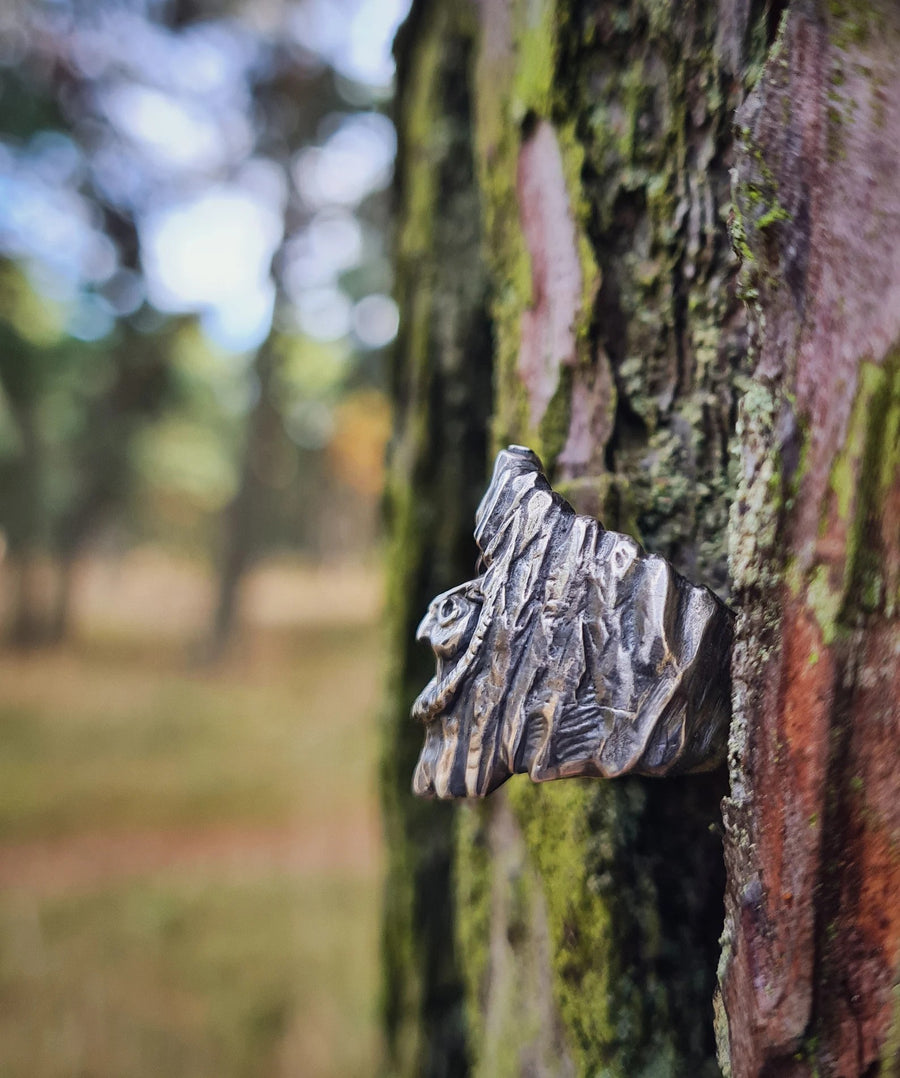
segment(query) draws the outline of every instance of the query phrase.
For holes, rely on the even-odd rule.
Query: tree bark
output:
[[[487,309],[486,273],[481,259],[482,221],[475,176],[471,92],[467,76],[473,60],[477,27],[471,10],[450,0],[416,5],[397,42],[399,93],[396,186],[399,214],[396,248],[397,291],[403,310],[393,378],[396,421],[386,497],[391,536],[391,571],[388,606],[394,663],[391,675],[390,703],[383,728],[382,799],[388,857],[385,910],[383,1000],[388,1074],[448,1078],[468,1073],[470,1059],[465,1029],[461,959],[455,944],[455,896],[453,887],[455,813],[452,806],[416,802],[409,787],[421,735],[409,719],[410,705],[430,675],[431,660],[413,640],[415,627],[431,597],[467,576],[476,556],[471,525],[486,475],[492,344]]]
[[[891,1013],[897,946],[897,785],[887,739],[897,726],[897,607],[900,573],[895,205],[899,146],[888,104],[900,73],[894,12],[804,1],[785,4],[570,0],[481,0],[475,5],[416,3],[399,44],[399,293],[405,328],[397,352],[398,427],[390,499],[394,540],[391,603],[397,664],[385,737],[385,799],[390,865],[386,921],[388,1066],[390,1074],[675,1075],[887,1074],[896,1063]],[[725,881],[719,804],[728,787],[725,773],[663,780],[563,781],[536,787],[518,777],[480,806],[414,805],[407,792],[420,737],[404,713],[432,671],[409,641],[430,597],[472,575],[471,516],[484,468],[478,437],[493,451],[510,442],[531,445],[577,510],[595,513],[731,601],[739,613],[727,826],[727,928],[720,956]],[[468,407],[464,438],[446,421],[454,402],[469,400],[492,366],[492,416]],[[462,347],[488,314],[492,341]],[[463,1046],[450,1063],[442,1051],[451,1024]],[[458,983],[465,987],[465,1026],[456,1025]],[[457,199],[467,207],[466,244],[461,243]],[[712,1004],[721,957],[717,1018]],[[472,302],[457,302],[463,280]]]
[[[741,142],[735,185],[737,233],[744,256],[743,283],[752,314],[754,374],[740,417],[741,479],[732,527],[732,573],[741,616],[734,662],[735,710],[732,738],[732,793],[726,807],[729,878],[722,987],[733,1075],[850,1076],[900,1073],[900,1013],[897,992],[900,939],[900,786],[896,767],[900,714],[900,212],[900,121],[893,106],[900,88],[900,13],[892,2],[867,5],[792,3],[757,88],[738,113]]]

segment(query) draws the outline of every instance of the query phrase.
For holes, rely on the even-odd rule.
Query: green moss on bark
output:
[[[489,973],[491,928],[492,868],[488,832],[488,820],[485,806],[480,804],[466,804],[458,815],[457,850],[455,880],[457,912],[456,934],[461,953],[464,957],[463,970],[466,987],[466,1004],[470,1043],[475,1058],[480,1058],[485,1040],[486,993]]]
[[[470,998],[470,1038],[476,1078],[515,1078],[524,1073],[536,1073],[551,1078],[571,1078],[573,1068],[561,1025],[554,1011],[551,983],[554,944],[549,935],[546,904],[540,879],[526,849],[526,843],[503,793],[486,804],[465,809],[460,816],[460,845],[457,872],[459,904],[459,938],[465,949]]]
[[[594,341],[612,360],[620,396],[618,422],[611,446],[611,462],[643,541],[723,592],[728,587],[725,565],[727,508],[733,488],[727,452],[736,399],[732,379],[746,358],[744,323],[734,285],[738,262],[730,250],[726,224],[730,200],[728,169],[723,165],[732,141],[730,118],[741,87],[719,51],[714,7],[634,3],[597,16],[565,43],[565,111],[579,117],[576,127],[585,157],[582,198],[592,206],[590,238],[603,279],[593,325]],[[746,38],[758,49],[757,19],[746,27]]]
[[[509,797],[544,891],[553,957],[554,993],[577,1075],[665,1076],[681,1072],[689,1064],[698,1076],[718,1073],[695,1013],[699,1007],[711,1033],[711,994],[704,995],[710,976],[703,963],[715,963],[715,938],[702,942],[703,932],[694,919],[707,901],[716,901],[723,874],[717,860],[718,838],[709,832],[710,793],[721,793],[721,775],[679,783],[678,804],[691,825],[683,829],[669,827],[666,846],[659,848],[661,824],[675,806],[663,784],[634,779],[608,783],[574,781],[533,788],[523,781],[511,786]],[[699,870],[707,874],[685,886],[678,873]],[[689,953],[694,963],[681,965]]]
[[[517,0],[508,6],[490,3],[491,45],[483,48],[476,76],[478,169],[485,215],[485,252],[493,283],[492,313],[496,330],[496,383],[493,440],[495,450],[516,440],[532,447],[550,464],[563,448],[568,430],[571,390],[570,371],[560,371],[560,382],[550,404],[536,426],[531,425],[527,397],[518,373],[521,317],[533,302],[530,258],[523,236],[516,188],[518,163],[524,129],[538,117],[552,122],[563,162],[582,271],[583,301],[574,326],[581,361],[589,361],[588,330],[599,277],[594,253],[585,233],[592,206],[583,198],[581,176],[584,160],[583,146],[560,105],[558,73],[558,37],[566,22],[566,7],[551,0]]]
[[[878,544],[870,542],[879,527],[878,508],[883,505],[900,467],[900,352],[895,347],[880,364],[864,363],[860,366],[856,395],[841,453],[837,455],[831,471],[831,495],[823,508],[823,520],[830,514],[835,514],[847,530],[846,556],[837,573],[830,573],[820,566],[808,585],[809,602],[816,612],[825,642],[829,643],[856,623],[858,614],[883,611],[891,617],[898,608],[897,581],[887,579]]]
[[[615,6],[487,0],[480,5],[481,37],[474,78],[475,154],[495,345],[494,444],[530,443],[552,468],[568,437],[573,386],[601,360],[613,370],[611,439],[597,446],[593,465],[564,488],[579,506],[602,506],[608,525],[626,528],[692,576],[726,592],[727,509],[736,481],[728,450],[746,351],[745,324],[735,286],[737,262],[728,243],[730,116],[739,93],[748,40],[759,48],[761,19],[734,31],[742,40],[722,43],[714,9],[699,3],[673,4],[640,0]],[[674,781],[566,782],[537,787],[520,778],[486,805],[460,815],[454,849],[454,916],[469,1018],[469,1045],[476,1074],[623,1075],[715,1074],[711,1001],[723,883],[719,838],[710,830],[725,783],[721,774]],[[531,267],[518,207],[517,170],[522,141],[537,119],[551,123],[560,148],[582,270],[583,296],[576,322],[576,367],[560,370],[556,392],[535,430],[518,370],[521,318],[533,303]],[[421,574],[428,552],[429,511],[421,502],[435,453],[429,434],[434,391],[412,385],[409,422],[398,442],[397,457],[413,464],[391,495],[401,522],[396,555]],[[400,245],[413,252],[436,225],[436,202],[451,189],[435,180],[442,106],[418,101],[409,113],[423,141],[409,195],[412,209]],[[433,340],[433,313],[447,310],[434,256],[442,240],[425,239],[421,261],[404,269],[408,339]],[[450,64],[420,27],[422,77],[438,84]],[[397,952],[417,957],[415,935],[408,933]],[[405,871],[415,870],[417,855],[408,831]],[[402,667],[409,693],[418,673]],[[445,486],[425,501],[447,500]]]
[[[746,352],[745,322],[736,288],[737,261],[728,240],[730,118],[741,84],[717,50],[716,13],[701,4],[639,3],[577,11],[551,3],[484,6],[491,20],[477,74],[478,156],[497,336],[494,441],[532,444],[552,466],[567,437],[574,372],[561,371],[558,389],[537,432],[530,427],[527,402],[517,371],[520,317],[534,299],[516,197],[516,169],[524,121],[537,117],[552,122],[563,156],[584,279],[583,309],[577,326],[578,364],[589,366],[607,355],[614,371],[616,419],[604,466],[561,486],[577,505],[602,507],[607,524],[627,529],[696,578],[727,591],[727,515],[737,479],[729,451]],[[576,1073],[583,1075],[715,1074],[711,1003],[721,920],[722,866],[717,837],[709,832],[725,783],[721,774],[670,786],[649,781],[562,783],[535,788],[522,779],[510,782],[508,797],[545,899],[546,930],[551,941],[553,1002]],[[462,916],[477,975],[469,991],[470,1007],[485,1006],[484,988],[500,975],[491,965],[499,929],[485,912],[505,884],[466,833],[460,839],[461,893],[479,897]],[[481,1025],[475,1049],[508,1066],[516,1045],[497,1046],[489,1027]],[[524,970],[527,945],[521,940],[502,976]],[[756,50],[765,44],[756,24],[745,29]],[[525,935],[543,930],[525,918]]]
[[[469,575],[475,556],[471,521],[483,486],[490,388],[491,338],[472,145],[470,88],[465,73],[470,69],[476,28],[470,11],[448,1],[416,5],[398,41],[398,158],[395,184],[398,204],[397,293],[403,314],[393,375],[396,423],[385,499],[391,536],[387,607],[392,644],[389,696],[382,729],[381,791],[388,858],[385,887],[382,1005],[386,1038],[385,1072],[398,1078],[455,1078],[468,1072],[469,1056],[465,1025],[463,980],[454,939],[455,914],[453,885],[454,807],[415,801],[409,786],[422,735],[409,718],[410,704],[432,674],[432,658],[414,643],[414,628],[432,596]]]

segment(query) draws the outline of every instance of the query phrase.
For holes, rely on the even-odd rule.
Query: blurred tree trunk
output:
[[[272,456],[273,446],[282,434],[281,420],[274,398],[274,386],[277,363],[277,334],[274,327],[254,355],[253,368],[257,395],[249,416],[238,488],[223,517],[222,540],[218,579],[218,594],[205,657],[211,661],[220,657],[231,638],[237,616],[240,584],[258,551],[261,516],[270,493],[265,481],[267,464]]]
[[[396,661],[384,738],[384,803],[389,856],[384,952],[388,1074],[715,1076],[899,1074],[900,1019],[892,1018],[900,940],[900,788],[895,761],[900,705],[900,445],[900,151],[893,91],[900,78],[898,11],[886,4],[562,0],[434,0],[416,3],[398,42],[398,290],[404,325],[396,356],[397,430],[388,498],[394,539],[390,604]],[[473,573],[472,513],[487,476],[489,450],[514,441],[535,448],[568,498],[735,602],[739,612],[730,792],[726,807],[727,915],[723,949],[719,943],[726,890],[720,811],[727,775],[532,784],[518,777],[482,805],[416,804],[407,792],[421,736],[406,714],[433,668],[410,639],[430,597]],[[490,421],[482,398],[490,369],[494,386]]]
[[[42,498],[44,481],[41,449],[34,408],[30,402],[19,402],[14,410],[20,441],[20,488],[16,493],[17,506],[13,514],[15,526],[11,531],[9,553],[13,576],[12,600],[9,625],[9,641],[14,647],[29,648],[44,644],[46,633],[46,615],[41,578],[40,560],[44,527]]]
[[[388,606],[394,659],[389,710],[385,720],[382,767],[382,796],[388,855],[384,933],[383,1006],[391,1074],[451,1077],[468,1073],[469,1055],[465,1029],[462,969],[454,944],[455,813],[452,806],[415,802],[409,788],[421,735],[409,720],[409,706],[431,674],[432,661],[413,643],[413,629],[432,595],[469,576],[476,555],[471,526],[485,476],[488,419],[491,405],[491,337],[487,309],[486,272],[481,260],[482,226],[474,163],[471,90],[467,76],[474,58],[475,37],[472,13],[465,5],[443,2],[416,5],[398,40],[399,118],[396,188],[401,209],[396,244],[399,299],[403,310],[393,382],[397,419],[386,497],[392,543]]]
[[[0,339],[3,354],[0,360],[0,382],[14,422],[18,442],[16,458],[16,483],[8,487],[2,516],[10,571],[10,601],[8,623],[8,641],[15,647],[27,648],[41,645],[46,639],[47,615],[42,584],[41,557],[45,550],[46,532],[44,455],[38,427],[34,385],[28,366],[31,358],[12,334],[4,333]]]
[[[107,390],[91,400],[84,424],[84,436],[72,447],[79,464],[80,479],[78,494],[52,528],[51,546],[55,561],[55,586],[47,617],[44,643],[58,644],[68,639],[72,630],[74,585],[79,558],[103,522],[126,502],[136,477],[131,444],[139,429],[158,415],[172,392],[170,341],[180,320],[173,320],[167,330],[157,333],[151,341],[132,321],[122,319],[109,355],[114,374]],[[140,273],[139,240],[135,220],[104,205],[105,230],[115,240],[123,268]],[[82,85],[69,81],[66,88],[71,95],[85,92]]]

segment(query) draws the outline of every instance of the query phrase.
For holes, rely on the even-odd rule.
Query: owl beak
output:
[[[417,626],[415,638],[418,643],[431,644],[430,635],[431,614],[430,610],[423,618]]]

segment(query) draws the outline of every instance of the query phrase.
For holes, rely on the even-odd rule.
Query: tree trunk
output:
[[[412,701],[431,675],[431,659],[413,640],[415,627],[431,597],[469,575],[476,555],[471,526],[486,474],[488,420],[491,404],[491,336],[487,309],[486,273],[481,260],[482,221],[475,175],[471,91],[467,78],[474,56],[476,27],[470,10],[452,0],[416,5],[397,43],[399,78],[399,130],[396,187],[401,210],[397,238],[398,293],[403,311],[393,383],[397,419],[386,497],[392,541],[388,606],[393,652],[390,705],[383,728],[382,797],[388,856],[384,929],[383,1001],[389,1074],[451,1078],[468,1073],[469,1051],[465,1030],[461,957],[455,948],[456,896],[453,889],[456,815],[453,806],[415,802],[409,786],[421,736],[408,717]]]
[[[226,649],[234,631],[239,605],[240,585],[258,552],[260,533],[260,518],[264,511],[268,492],[264,477],[282,430],[280,417],[274,401],[274,385],[277,366],[277,332],[273,328],[254,356],[253,366],[257,395],[249,415],[238,489],[224,512],[222,520],[222,549],[219,562],[216,603],[203,658],[211,662],[218,660]]]
[[[385,813],[390,862],[385,935],[388,1073],[400,1075],[716,1075],[891,1074],[891,998],[897,952],[897,782],[887,740],[898,724],[900,520],[896,215],[900,147],[888,107],[900,71],[894,10],[808,2],[785,5],[593,0],[433,0],[416,4],[399,41],[398,290],[405,327],[397,348],[398,428],[389,494],[394,542],[390,607],[397,659],[385,739]],[[669,558],[682,573],[731,600],[739,614],[726,841],[728,872],[725,948],[719,946],[726,886],[719,811],[728,776],[554,782],[538,788],[519,776],[482,805],[415,805],[407,791],[421,736],[405,713],[432,670],[410,638],[431,596],[472,576],[471,517],[487,471],[480,440],[492,451],[512,441],[534,447],[569,501]],[[495,382],[490,421],[481,407],[489,369]],[[716,1022],[712,1006],[720,957],[721,990]]]
[[[38,430],[36,409],[32,401],[13,400],[13,409],[20,440],[20,453],[16,488],[11,499],[12,504],[5,506],[8,535],[12,591],[8,642],[15,648],[34,648],[46,644],[47,626],[47,613],[41,561],[45,550],[46,527],[44,499],[45,478],[43,449]]]
[[[758,86],[738,113],[741,144],[735,187],[736,230],[744,257],[742,280],[752,314],[754,378],[741,404],[741,478],[732,526],[732,575],[741,617],[736,651],[731,796],[726,805],[729,878],[722,986],[734,1076],[850,1076],[900,1073],[900,780],[896,764],[900,716],[900,149],[900,9],[887,1],[868,5],[792,3]]]

